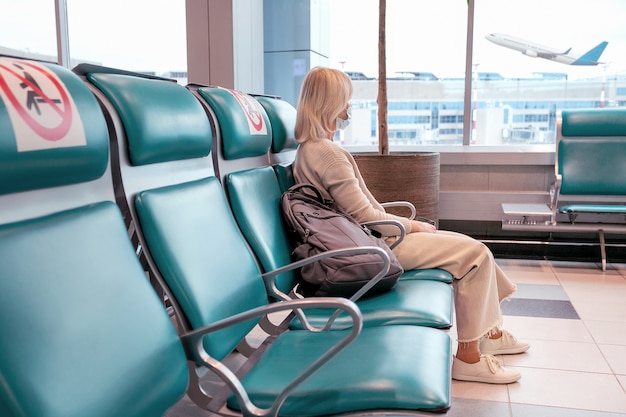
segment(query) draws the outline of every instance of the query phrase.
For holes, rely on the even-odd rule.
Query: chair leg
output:
[[[602,267],[602,271],[606,271],[606,266],[607,260],[606,256],[605,239],[604,232],[601,228],[599,231],[599,236],[601,253]]]

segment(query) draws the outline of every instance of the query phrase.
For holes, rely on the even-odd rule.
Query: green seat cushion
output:
[[[585,213],[608,214],[626,214],[626,205],[608,205],[586,204],[573,204],[575,205],[570,205],[559,207],[559,212],[564,213]]]
[[[436,268],[429,269],[419,269],[407,270],[401,275],[400,280],[410,280],[421,279],[438,281],[448,283],[448,284],[453,282],[453,276],[449,272],[442,269]]]
[[[104,202],[14,224],[0,226],[0,263],[2,267],[0,315],[4,337],[0,337],[0,376],[0,416],[93,417],[127,416],[138,417],[162,415],[185,394],[188,380],[187,362],[179,339],[167,313],[147,279],[128,237],[126,228],[118,208],[112,202]]]
[[[415,326],[385,326],[364,329],[357,339],[293,392],[286,400],[279,414],[287,416],[317,416],[362,410],[393,409],[439,411],[445,411],[450,405],[450,366],[451,344],[449,336],[440,330]],[[334,342],[344,335],[343,331],[316,333],[301,331],[289,331],[278,337],[258,363],[242,380],[253,401],[260,406],[269,406],[281,389]],[[237,409],[236,401],[231,397],[228,404]]]
[[[453,288],[448,284],[431,280],[400,280],[393,289],[387,292],[364,298],[356,302],[362,313],[365,327],[402,324],[443,328],[448,328],[452,325],[453,303]],[[333,311],[314,309],[307,312],[307,316],[312,325],[322,326]],[[333,325],[333,329],[344,329],[350,326],[350,317],[344,314],[339,316]],[[299,319],[294,319],[291,324],[291,328],[302,328]]]

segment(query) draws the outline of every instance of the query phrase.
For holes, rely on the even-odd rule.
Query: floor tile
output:
[[[626,322],[626,306],[624,305],[624,301],[620,302],[596,302],[574,301],[572,304],[582,320],[611,321]]]
[[[604,345],[602,344],[598,346],[600,350],[605,357],[609,365],[615,374],[621,374],[622,376],[626,376],[626,346],[610,345]]]
[[[597,303],[610,302],[622,302],[626,296],[626,280],[616,276],[609,277],[591,277],[584,281],[580,280],[572,281],[560,278],[561,286],[571,302],[593,302]]]
[[[594,342],[589,331],[581,320],[576,320],[545,318],[505,316],[504,319],[503,328],[507,329],[520,339],[537,340],[571,341],[572,342]]]
[[[516,271],[523,271],[542,272],[549,275],[552,271],[551,262],[546,260],[532,259],[522,259],[504,258],[500,258],[495,260],[499,266],[504,269],[510,269]]]
[[[537,405],[619,413],[626,413],[626,395],[615,376],[607,374],[542,369],[534,368],[524,368],[522,378],[517,383],[509,385],[509,392],[511,403]]]
[[[607,269],[610,269],[618,271],[620,274],[626,277],[626,263],[613,263],[609,262],[607,265]]]
[[[599,263],[593,262],[567,261],[563,261],[555,260],[550,262],[551,269],[556,273],[561,272],[580,273],[584,274],[593,273],[602,273],[602,271]]]
[[[533,299],[513,298],[503,302],[501,306],[502,313],[506,315],[519,316],[544,317],[550,318],[573,319],[580,319],[571,302],[564,300],[549,300]]]
[[[569,265],[565,267],[554,266],[554,274],[561,284],[568,282],[601,282],[604,280],[616,279],[617,280],[622,278],[622,276],[618,271],[610,269],[603,271],[594,267],[573,265],[574,266]],[[581,264],[585,266],[589,264]]]
[[[626,346],[626,323],[622,322],[601,321],[587,320],[583,322],[589,330],[596,343],[601,344],[609,344]]]
[[[475,417],[492,417],[496,416],[501,417],[507,417],[511,416],[510,406],[507,402],[485,401],[453,398],[451,408],[445,415],[445,417],[466,417],[470,416]],[[436,415],[430,414],[430,417],[437,417]]]
[[[585,410],[578,410],[569,408],[551,407],[520,404],[511,404],[511,413],[512,417],[624,417],[626,414],[620,413],[605,412]]]
[[[508,385],[502,385],[479,383],[453,380],[452,385],[451,394],[454,399],[458,398],[483,400],[504,402],[509,403],[508,389]]]
[[[611,374],[612,370],[609,366],[605,357],[595,343],[568,342],[562,341],[531,340],[531,347],[526,353],[514,355],[502,355],[501,358],[504,362],[506,366],[513,366],[523,368],[538,368]],[[523,369],[521,371],[523,375],[527,371]]]
[[[558,280],[555,275],[547,276],[541,272],[520,272],[506,271],[505,272],[512,281],[517,284],[525,284],[548,285],[560,285]]]
[[[549,285],[527,284],[518,284],[517,290],[513,296],[513,298],[533,299],[552,300],[569,300],[568,296],[561,285]]]

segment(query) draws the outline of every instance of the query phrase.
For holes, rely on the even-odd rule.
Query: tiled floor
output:
[[[521,370],[522,380],[510,385],[495,385],[452,381],[452,405],[446,416],[495,417],[605,417],[626,416],[626,264],[609,264],[605,273],[596,264],[575,262],[499,259],[498,263],[518,285],[518,291],[512,299],[503,303],[504,327],[518,337],[531,343],[531,349],[523,354],[502,357],[506,365]],[[197,409],[185,397],[166,417],[191,417],[212,415]],[[455,340],[455,333],[453,328],[449,334]]]

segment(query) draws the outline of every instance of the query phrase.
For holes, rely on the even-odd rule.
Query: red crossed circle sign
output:
[[[0,59],[0,87],[18,114],[33,131],[43,139],[50,141],[57,141],[65,137],[72,124],[72,110],[68,94],[56,77],[42,66],[27,62],[20,61],[16,68],[25,67],[32,71],[27,78],[25,69],[21,74],[15,69],[6,65]],[[19,91],[26,88],[48,105],[59,118],[52,121],[52,126],[45,125],[32,116],[26,104],[19,101],[13,89]],[[41,83],[33,82],[34,78],[41,81]],[[59,99],[54,99],[50,97],[59,97]],[[45,89],[39,86],[46,85]]]
[[[235,98],[239,103],[243,110],[251,126],[259,133],[263,128],[263,118],[258,108],[256,103],[248,96],[238,91],[231,90],[230,92]]]

